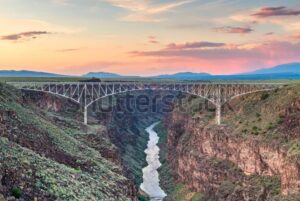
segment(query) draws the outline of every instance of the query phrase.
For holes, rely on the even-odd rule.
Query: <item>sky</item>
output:
[[[127,75],[152,75],[181,72],[207,72],[213,74],[229,74],[240,73],[291,62],[300,62],[300,0],[262,0],[258,1],[240,0],[0,0],[0,70],[31,70],[58,73],[72,75],[80,75],[89,72],[109,72]]]

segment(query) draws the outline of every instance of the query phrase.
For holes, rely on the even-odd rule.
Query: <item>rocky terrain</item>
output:
[[[268,93],[260,93],[249,95],[232,101],[224,107],[224,124],[220,127],[214,125],[213,110],[208,109],[200,115],[201,111],[195,112],[195,105],[203,103],[196,98],[188,98],[189,105],[186,112],[175,111],[166,117],[164,124],[157,128],[161,134],[161,154],[164,165],[161,169],[162,184],[169,194],[168,200],[198,200],[229,201],[256,200],[267,201],[300,200],[300,143],[299,139],[300,119],[300,93],[299,86],[288,86],[284,88]],[[163,147],[166,142],[167,148]]]
[[[42,94],[22,94],[14,89],[4,84],[0,84],[0,172],[0,200],[106,200],[137,200],[137,190],[134,182],[126,177],[118,149],[112,142],[108,132],[111,128],[105,125],[105,121],[113,121],[108,117],[97,125],[87,126],[82,125],[80,108],[76,105],[68,101]]]

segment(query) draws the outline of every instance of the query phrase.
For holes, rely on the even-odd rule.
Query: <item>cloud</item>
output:
[[[274,32],[268,32],[264,34],[267,36],[274,35]]]
[[[297,9],[296,5],[294,9],[289,9],[283,6],[279,6],[281,7],[266,7],[260,8],[253,10],[245,10],[235,14],[229,16],[229,20],[242,23],[251,23],[256,22],[256,24],[267,25],[274,25],[278,26],[287,31],[293,31],[300,30],[300,24],[299,19],[297,19],[300,14],[300,10],[297,10]],[[292,16],[297,16],[295,17]]]
[[[59,52],[72,52],[81,50],[81,48],[64,48],[66,49],[62,49],[56,50]]]
[[[173,49],[162,49],[154,51],[136,51],[130,52],[131,55],[141,59],[154,60],[159,61],[158,64],[164,64],[167,66],[179,67],[182,71],[182,66],[185,66],[189,70],[193,69],[197,71],[201,70],[212,73],[224,74],[242,72],[248,71],[265,67],[274,66],[282,63],[299,62],[300,54],[300,43],[294,43],[286,41],[266,41],[268,42],[252,44],[251,43],[239,44],[228,44],[223,47],[209,48],[175,50]]]
[[[160,42],[158,41],[156,36],[148,36],[148,43],[156,44]]]
[[[113,6],[121,8],[127,10],[129,13],[125,16],[121,18],[122,21],[143,22],[158,22],[162,20],[162,19],[157,17],[158,14],[160,14],[173,10],[178,7],[189,3],[193,2],[193,0],[178,0],[174,2],[166,3],[159,3],[161,4],[153,3],[156,1],[150,0],[104,0],[109,3]]]
[[[254,31],[252,28],[248,27],[235,27],[229,26],[225,26],[223,27],[219,27],[213,28],[213,31],[217,32],[226,33],[242,34],[246,34],[250,33]]]
[[[263,18],[277,16],[295,16],[300,15],[300,10],[288,9],[288,8],[284,6],[279,6],[281,7],[264,7],[260,9],[260,10],[255,13],[254,13],[251,15],[259,18]]]
[[[291,60],[295,60],[299,61],[300,55],[300,43],[296,43],[275,41],[271,41],[261,44],[243,44],[227,45],[225,46],[207,49],[192,49],[183,49],[179,51],[175,49],[163,49],[155,51],[138,51],[130,52],[133,56],[161,58],[167,57],[174,58],[191,58],[211,61],[218,60],[224,60],[224,64],[228,60],[242,60],[251,62],[255,63],[256,61],[262,63],[267,62],[271,62]]]
[[[290,23],[282,23],[282,25],[286,30],[291,31],[296,30],[300,30],[300,22],[294,22]]]
[[[292,38],[296,39],[300,39],[300,33],[294,33],[296,34],[292,34],[291,37]]]
[[[51,32],[43,31],[32,31],[28,32],[24,32],[15,34],[7,35],[1,37],[1,40],[8,40],[15,41],[23,39],[35,39],[39,36],[41,35],[45,35],[52,34]]]
[[[207,42],[204,41],[200,42],[189,42],[182,44],[171,43],[166,46],[166,49],[169,50],[181,50],[192,49],[196,49],[209,48],[222,47],[226,45],[225,43],[221,43]]]

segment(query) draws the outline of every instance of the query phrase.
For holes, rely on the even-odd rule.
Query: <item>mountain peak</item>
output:
[[[90,72],[88,73],[83,75],[83,77],[88,77],[103,78],[117,78],[122,77],[121,75],[113,73],[105,72]]]
[[[210,77],[211,75],[207,73],[204,73],[200,72],[202,73],[186,72],[177,72],[179,73],[171,74],[167,74],[155,76],[154,78],[165,79],[188,79],[186,80],[193,79],[200,79]]]
[[[296,74],[300,74],[300,63],[290,63],[286,64],[282,64],[271,68],[266,68],[260,69],[246,74],[276,74],[281,73]]]

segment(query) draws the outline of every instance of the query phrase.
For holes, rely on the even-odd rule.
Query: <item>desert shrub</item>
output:
[[[269,130],[273,129],[273,123],[270,122],[267,128]]]
[[[233,192],[235,188],[235,184],[234,184],[230,181],[225,181],[223,182],[222,182],[221,186],[220,186],[218,194],[219,194],[221,198],[226,198]]]
[[[283,117],[279,117],[277,121],[277,124],[282,124],[284,122],[284,118]]]
[[[266,100],[269,96],[269,94],[267,93],[263,93],[261,96],[261,100]]]
[[[12,195],[16,198],[18,199],[19,198],[22,196],[22,190],[20,188],[16,187],[15,186],[12,190]]]
[[[140,195],[138,195],[138,201],[149,201],[149,200],[146,196]]]

